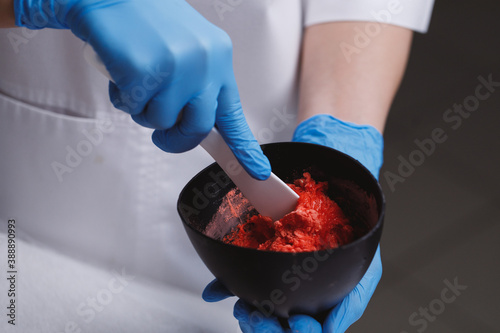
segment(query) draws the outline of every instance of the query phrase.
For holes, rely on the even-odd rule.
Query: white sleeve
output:
[[[303,0],[305,14],[304,19],[305,26],[309,26],[315,24],[337,21],[372,21],[397,25],[419,32],[423,33],[427,32],[433,7],[434,0]]]

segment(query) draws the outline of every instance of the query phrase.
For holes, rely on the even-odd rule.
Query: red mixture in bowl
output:
[[[285,252],[301,252],[323,250],[337,247],[348,243],[355,239],[355,231],[349,220],[338,205],[325,194],[328,186],[327,182],[315,182],[309,173],[304,173],[302,178],[295,180],[294,184],[287,184],[300,196],[296,209],[279,220],[274,222],[270,217],[259,215],[254,215],[244,222],[238,225],[222,239],[225,243],[262,250]],[[232,191],[227,196],[234,196],[236,192]]]

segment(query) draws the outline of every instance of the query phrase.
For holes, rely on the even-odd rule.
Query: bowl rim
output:
[[[319,147],[323,149],[329,149],[339,153],[355,164],[364,169],[375,184],[381,196],[381,204],[379,217],[376,223],[367,233],[353,241],[337,247],[313,251],[289,252],[265,250],[262,250],[226,243],[221,240],[215,239],[206,235],[192,226],[192,225],[183,220],[179,207],[181,197],[188,186],[196,178],[202,174],[208,169],[214,167],[218,163],[214,162],[204,168],[191,178],[181,191],[178,197],[177,204],[177,210],[183,225],[189,227],[190,229],[204,238],[222,245],[236,248],[242,251],[247,251],[259,253],[268,253],[276,255],[294,256],[303,255],[310,255],[316,253],[330,252],[330,254],[337,251],[346,250],[363,242],[373,234],[383,227],[386,205],[385,195],[379,182],[369,170],[364,165],[354,158],[347,154],[334,148],[317,144],[305,142],[274,142],[272,143],[262,144],[261,147],[263,147],[280,144],[292,144],[311,145]]]

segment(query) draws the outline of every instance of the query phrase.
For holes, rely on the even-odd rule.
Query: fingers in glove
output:
[[[234,307],[234,316],[239,322],[240,327],[244,333],[285,333],[285,331],[280,324],[276,316],[266,316],[252,306],[248,304],[242,300],[238,300]]]
[[[181,114],[172,128],[155,132],[153,135],[153,140],[158,147],[167,152],[176,153],[184,152],[194,148],[206,137],[215,124],[215,111],[217,107],[217,91],[213,89],[208,89],[189,101],[183,109]],[[151,108],[149,105],[146,114],[151,113]]]
[[[202,297],[206,302],[217,302],[227,298],[230,297],[234,296],[219,280],[215,279],[213,281],[208,284],[205,288],[203,292]]]
[[[229,84],[222,88],[219,96],[216,122],[220,133],[244,169],[253,177],[260,180],[265,180],[270,176],[271,168],[269,161],[262,151],[259,144],[253,135],[245,119],[238,92],[235,81],[234,80]]]
[[[292,315],[288,320],[290,327],[292,333],[298,332],[303,333],[322,333],[322,327],[320,323],[313,318],[309,316],[305,315]]]

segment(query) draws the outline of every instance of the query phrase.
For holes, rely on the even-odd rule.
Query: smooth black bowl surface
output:
[[[319,145],[291,142],[262,145],[263,151],[269,159],[274,173],[287,183],[301,177],[304,171],[310,172],[315,181],[328,181],[329,185],[328,195],[335,200],[358,229],[364,230],[355,241],[337,248],[313,252],[292,253],[264,251],[236,246],[224,243],[220,240],[225,234],[206,236],[207,228],[222,202],[224,196],[235,186],[216,163],[205,168],[188,183],[180,194],[177,207],[187,233],[198,254],[208,268],[232,293],[258,308],[265,314],[273,314],[284,318],[295,313],[302,313],[314,315],[331,308],[341,301],[359,282],[368,268],[375,253],[381,237],[385,207],[385,200],[379,184],[367,169],[354,159],[336,150]]]

